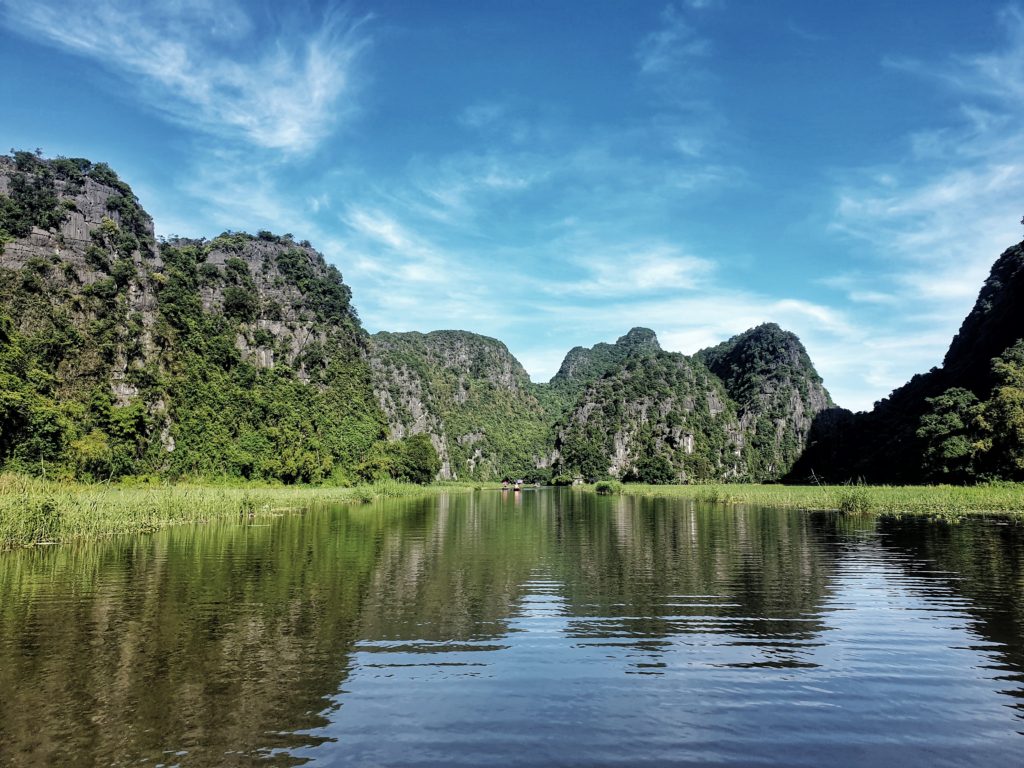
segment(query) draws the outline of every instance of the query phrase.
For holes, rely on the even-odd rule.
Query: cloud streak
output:
[[[1024,192],[1024,133],[1019,129],[1024,112],[1024,16],[1013,7],[1000,15],[1007,35],[1007,46],[996,52],[952,59],[939,65],[905,61],[887,63],[923,77],[936,77],[964,100],[948,126],[922,130],[907,137],[911,152],[903,162],[882,172],[869,168],[860,180],[847,183],[839,192],[834,229],[869,241],[879,250],[917,268],[924,262],[941,283],[946,269],[975,271],[991,262],[1002,247],[1016,236],[1019,203]],[[951,295],[948,290],[931,291],[927,283],[921,283],[924,294]]]
[[[684,253],[677,247],[669,244],[640,244],[620,244],[603,252],[590,252],[585,256],[572,259],[582,274],[582,279],[542,285],[542,289],[557,296],[581,296],[614,297],[662,294],[668,292],[691,291],[706,283],[716,267],[711,261]]]
[[[278,21],[277,35],[259,28],[241,5],[230,0],[181,0],[174,2],[107,0],[83,4],[61,0],[1,0],[3,24],[30,38],[93,60],[130,82],[150,107],[181,124],[223,137],[238,138],[258,147],[301,154],[312,149],[331,132],[339,118],[352,110],[352,72],[355,60],[368,43],[358,23],[338,12],[329,12],[313,22],[296,18]]]
[[[710,41],[698,36],[693,27],[685,20],[683,12],[676,7],[669,4],[662,13],[662,25],[643,39],[637,51],[637,57],[640,63],[641,71],[648,74],[663,74],[678,70],[694,59],[706,56],[710,51]],[[703,4],[694,6],[691,2],[691,7],[702,8]]]
[[[824,282],[845,292],[849,301],[891,313],[885,323],[913,341],[903,348],[890,342],[876,346],[877,362],[867,380],[888,390],[905,382],[910,375],[939,363],[952,335],[971,306],[990,266],[1006,245],[1020,239],[1019,221],[1024,189],[1024,134],[1019,127],[1024,116],[1024,14],[1012,7],[999,15],[1006,36],[1004,45],[994,52],[952,57],[943,62],[921,62],[890,58],[882,64],[938,85],[961,101],[943,125],[924,126],[906,137],[907,155],[898,162],[884,167],[863,168],[850,173],[837,191],[832,232],[864,244],[876,267],[836,276]]]

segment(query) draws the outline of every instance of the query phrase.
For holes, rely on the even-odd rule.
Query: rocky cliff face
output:
[[[376,398],[387,418],[391,436],[396,439],[419,433],[428,434],[442,460],[442,479],[499,479],[504,476],[520,476],[544,462],[548,425],[545,411],[525,370],[502,343],[494,339],[462,331],[437,331],[429,333],[379,333],[371,337],[371,363]]]
[[[26,152],[14,157],[0,157],[0,298],[14,321],[15,330],[30,337],[48,336],[56,344],[45,352],[50,358],[57,391],[64,397],[79,388],[108,382],[113,395],[122,402],[134,392],[127,380],[128,358],[153,349],[150,330],[156,314],[156,298],[149,284],[138,276],[160,264],[151,221],[131,192],[108,167],[81,160],[45,162]],[[93,329],[95,338],[80,338],[82,329]]]
[[[652,330],[636,327],[613,343],[572,349],[549,385],[535,385],[501,341],[461,331],[364,334],[340,273],[307,243],[270,234],[225,233],[212,239],[156,242],[151,221],[128,186],[107,166],[79,159],[44,160],[27,152],[0,158],[0,467],[104,479],[129,474],[223,476],[301,481],[347,479],[385,469],[398,461],[378,441],[427,434],[442,461],[441,478],[493,479],[554,471],[645,480],[775,479],[803,448],[811,420],[831,403],[799,340],[775,326],[762,326],[692,358],[663,352]],[[1019,317],[1019,303],[1002,302],[995,287],[975,325]],[[996,276],[1001,285],[1019,280],[1012,258]],[[965,349],[981,349],[965,323]],[[398,458],[419,455],[420,439]]]
[[[588,386],[556,430],[556,470],[591,477],[611,476],[629,480],[660,483],[722,480],[747,474],[743,456],[744,439],[734,406],[721,382],[703,364],[679,354],[646,349],[636,351],[614,370]]]
[[[229,232],[212,240],[155,241],[151,221],[130,190],[107,166],[78,159],[43,160],[25,152],[0,162],[0,315],[11,319],[11,332],[0,350],[0,372],[9,375],[4,411],[0,415],[0,459],[16,467],[52,464],[56,471],[103,478],[129,473],[220,474],[311,481],[351,466],[382,433],[383,420],[373,398],[365,352],[366,341],[340,274],[307,244],[263,233],[257,237]]]
[[[721,480],[775,481],[790,468],[805,446],[815,417],[833,404],[798,337],[771,323],[745,332],[716,347],[698,352],[693,358],[662,352],[652,332],[636,328],[614,345],[598,345],[600,366],[592,365],[593,358],[577,352],[559,374],[603,369],[603,374],[585,388],[557,428],[555,462],[560,470],[592,477],[604,475],[655,482],[683,482]]]
[[[776,480],[786,474],[805,449],[814,419],[818,414],[834,405],[799,338],[772,323],[753,328],[715,347],[699,351],[696,357],[721,379],[730,397],[738,408],[740,428],[744,435],[744,457],[749,474],[759,480]]]
[[[654,352],[662,350],[653,330],[640,327],[635,327],[613,344],[599,343],[590,348],[574,347],[565,356],[559,370],[549,383],[556,388],[572,390],[578,390],[616,368],[632,354],[646,352]]]
[[[996,383],[992,373],[992,360],[1001,355],[1024,335],[1024,243],[1020,243],[1004,251],[994,264],[971,311],[965,319],[946,353],[941,370],[945,387],[955,386],[965,388],[984,398]]]

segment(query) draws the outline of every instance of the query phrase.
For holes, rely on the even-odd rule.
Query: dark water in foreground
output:
[[[1024,526],[980,520],[951,525],[757,509],[710,508],[690,503],[541,491],[514,496],[493,492],[329,510],[243,524],[177,528],[157,535],[0,555],[0,765],[548,765],[1021,766],[1024,758]]]

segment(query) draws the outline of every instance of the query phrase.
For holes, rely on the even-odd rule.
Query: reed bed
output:
[[[368,503],[380,498],[403,497],[472,490],[471,485],[422,486],[389,481],[347,488],[329,487],[224,486],[201,484],[120,485],[63,483],[15,474],[0,474],[0,549],[36,544],[60,543],[78,538],[153,531],[174,524],[204,522],[215,519],[277,515],[300,511],[319,504]]]
[[[657,497],[683,498],[705,503],[738,504],[809,510],[836,510],[847,513],[880,514],[909,514],[948,518],[970,515],[1000,514],[1024,517],[1024,484],[1001,483],[988,485],[966,486],[935,485],[931,486],[796,486],[725,484],[715,485],[624,485],[620,492],[624,494]]]

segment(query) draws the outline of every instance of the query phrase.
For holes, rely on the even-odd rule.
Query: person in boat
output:
[[[518,478],[515,482],[515,491],[520,491],[522,487],[522,480]]]
[[[504,490],[508,490],[509,488],[509,481],[507,478],[502,480],[502,489]]]

